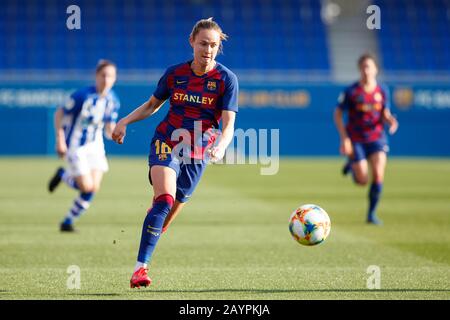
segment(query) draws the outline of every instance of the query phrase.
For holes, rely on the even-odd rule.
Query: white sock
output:
[[[136,272],[139,268],[144,267],[142,268],[147,268],[147,264],[145,263],[144,263],[137,261],[135,267],[134,272]]]

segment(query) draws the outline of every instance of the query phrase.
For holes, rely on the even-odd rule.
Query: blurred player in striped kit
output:
[[[89,207],[95,194],[99,189],[103,175],[108,169],[103,140],[103,134],[110,139],[117,119],[120,103],[112,88],[116,80],[116,66],[112,61],[100,60],[96,68],[95,79],[95,85],[83,88],[73,93],[65,106],[58,108],[55,114],[56,146],[56,153],[67,162],[66,168],[59,167],[47,186],[50,192],[53,192],[62,180],[70,187],[78,191],[79,193],[60,225],[60,230],[64,232],[74,232],[74,220],[80,217]]]
[[[348,160],[343,169],[345,175],[351,172],[355,183],[364,186],[369,182],[369,166],[372,173],[372,177],[369,192],[369,203],[367,215],[367,222],[371,224],[382,225],[376,214],[376,209],[381,195],[387,158],[387,153],[389,149],[384,127],[386,122],[389,126],[389,133],[394,134],[399,126],[395,117],[391,114],[390,109],[389,93],[385,86],[378,84],[376,77],[378,73],[378,68],[375,57],[370,54],[363,54],[358,61],[358,66],[360,73],[360,79],[345,90],[340,96],[334,115],[335,123],[339,133],[341,142],[340,149],[341,153],[347,156]],[[343,116],[344,112],[348,113],[348,120],[345,126]]]

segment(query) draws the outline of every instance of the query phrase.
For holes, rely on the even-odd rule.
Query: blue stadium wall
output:
[[[333,123],[333,110],[338,96],[344,86],[332,83],[318,84],[307,83],[287,84],[273,84],[241,83],[240,108],[235,128],[250,129],[280,129],[280,154],[286,156],[338,156],[339,139]],[[79,82],[14,84],[10,82],[0,84],[0,127],[3,135],[0,155],[49,155],[54,154],[53,114],[56,107],[75,89],[88,84]],[[450,156],[450,85],[446,83],[417,83],[413,84],[389,83],[393,112],[399,120],[400,126],[397,134],[390,137],[391,155],[402,156]],[[145,155],[148,151],[148,144],[157,124],[167,112],[167,104],[153,117],[129,126],[125,145],[119,146],[109,141],[106,142],[107,153],[111,155]],[[123,116],[146,100],[153,93],[154,83],[119,83],[114,87],[121,100],[122,106],[119,116]]]

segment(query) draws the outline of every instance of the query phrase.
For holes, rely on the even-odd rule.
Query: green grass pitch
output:
[[[147,289],[129,289],[129,281],[136,257],[142,222],[152,197],[152,192],[147,181],[146,158],[111,158],[109,171],[89,211],[77,222],[78,234],[61,234],[57,226],[77,194],[63,184],[51,196],[46,189],[47,182],[60,162],[52,158],[0,158],[0,299],[302,299],[450,299],[450,159],[389,159],[383,196],[379,208],[379,216],[385,223],[381,228],[364,224],[367,189],[353,185],[350,178],[340,176],[343,159],[289,158],[281,160],[279,174],[272,176],[262,176],[257,165],[215,165],[208,168],[192,199],[175,222],[161,238],[149,271],[154,283]],[[323,243],[314,247],[302,247],[292,239],[288,230],[288,217],[296,207],[307,202],[321,205],[329,213],[332,223],[330,237]],[[380,267],[381,289],[367,289],[367,268],[372,265]],[[67,289],[67,268],[71,265],[80,266],[80,289]]]

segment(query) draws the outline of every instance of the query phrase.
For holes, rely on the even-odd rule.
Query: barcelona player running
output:
[[[375,57],[367,53],[359,58],[358,63],[360,74],[360,80],[347,88],[340,96],[334,115],[335,123],[340,136],[340,152],[349,158],[343,170],[344,174],[352,173],[355,183],[363,186],[367,184],[369,180],[368,166],[373,174],[369,192],[369,205],[367,215],[367,222],[376,225],[382,224],[375,213],[381,195],[387,158],[388,146],[384,126],[386,122],[389,126],[389,133],[394,134],[399,126],[395,117],[390,112],[389,94],[386,88],[377,83],[376,77],[378,69]],[[345,126],[343,116],[344,112],[348,112],[348,120]]]
[[[50,181],[48,186],[49,192],[53,192],[62,180],[70,187],[77,190],[79,194],[60,225],[60,230],[64,232],[74,232],[73,222],[89,208],[95,193],[99,190],[103,175],[108,169],[108,164],[106,159],[103,138],[104,128],[106,137],[111,138],[118,116],[120,105],[119,101],[112,88],[116,80],[116,66],[112,61],[100,60],[97,66],[95,77],[96,81],[95,86],[91,86],[78,90],[71,95],[65,106],[58,108],[55,114],[56,146],[56,153],[67,161],[67,167],[58,169]]]
[[[235,117],[238,110],[238,82],[236,76],[227,68],[215,60],[217,54],[221,51],[222,43],[228,37],[222,31],[219,25],[210,18],[197,21],[188,39],[193,49],[193,60],[169,67],[159,81],[156,89],[150,99],[124,118],[119,121],[113,133],[113,140],[122,145],[128,124],[145,119],[158,111],[166,99],[170,100],[170,108],[165,118],[157,127],[150,145],[149,164],[149,179],[154,191],[153,205],[147,212],[143,225],[137,261],[130,283],[131,288],[151,285],[147,266],[160,237],[191,196],[205,169],[208,157],[213,161],[217,161],[223,157],[226,149],[233,138]],[[220,119],[222,119],[222,133],[219,137],[213,131],[218,128]],[[181,145],[190,147],[180,149]],[[195,138],[200,133],[201,139]],[[182,139],[177,138],[181,135]]]

